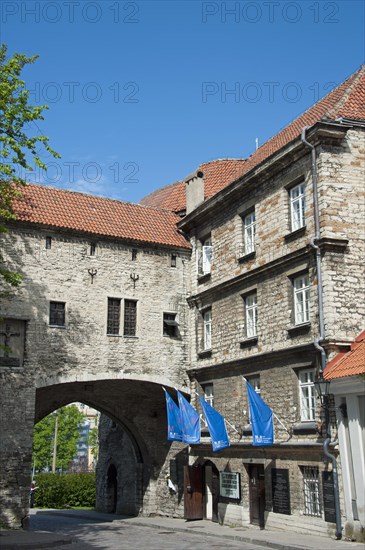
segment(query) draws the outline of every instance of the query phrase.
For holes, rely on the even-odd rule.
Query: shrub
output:
[[[35,506],[39,507],[54,508],[58,509],[63,508],[83,506],[88,507],[94,507],[96,498],[95,479],[95,473],[79,473],[61,474],[44,473],[37,474],[35,479],[37,488],[35,492]]]

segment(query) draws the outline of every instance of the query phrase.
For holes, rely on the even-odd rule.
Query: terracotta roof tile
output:
[[[148,207],[66,190],[32,184],[28,184],[22,192],[22,197],[15,201],[13,207],[18,220],[36,224],[90,233],[96,235],[107,236],[134,241],[177,247],[190,248],[190,244],[175,227],[180,218],[171,211]]]
[[[239,177],[242,173],[245,159],[218,159],[201,164],[198,169],[204,172],[204,177],[205,199],[209,198],[225,187],[228,184]],[[186,202],[185,181],[180,181],[164,187],[155,191],[142,199],[140,204],[168,209],[177,212],[183,212],[186,208]]]
[[[357,120],[365,120],[365,64],[361,68],[336,88],[293,121],[281,131],[258,148],[246,162],[242,159],[228,159],[215,161],[201,165],[199,169],[205,173],[205,199],[209,198],[228,185],[260,164],[300,135],[303,127],[312,125],[322,120],[335,120],[341,118],[345,118]],[[164,207],[176,211],[181,211],[185,209],[185,202],[183,205],[183,181],[156,191],[141,200],[141,204]],[[175,186],[180,186],[178,192]]]
[[[355,339],[355,342],[351,346],[351,350],[347,353],[340,353],[333,358],[328,364],[324,372],[324,378],[329,380],[341,378],[358,375],[365,375],[365,330]]]

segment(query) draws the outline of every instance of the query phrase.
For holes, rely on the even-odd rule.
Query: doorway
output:
[[[264,466],[260,464],[249,464],[249,488],[250,510],[250,523],[258,526],[262,529],[264,528],[265,498],[265,475]]]
[[[108,469],[107,474],[106,503],[107,513],[116,513],[117,503],[117,489],[118,485],[117,478],[117,470],[114,464],[111,464]]]
[[[209,520],[218,523],[218,513],[219,491],[219,472],[217,468],[211,461],[207,461],[204,465],[204,506],[205,512],[204,517]]]

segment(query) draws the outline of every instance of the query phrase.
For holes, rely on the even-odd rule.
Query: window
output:
[[[45,249],[51,249],[52,245],[52,237],[50,236],[46,236],[45,243]]]
[[[137,259],[137,251],[138,253],[137,249],[132,249],[132,261],[136,261]]]
[[[295,231],[305,226],[305,183],[301,183],[290,189],[290,201],[291,223],[291,230]]]
[[[247,379],[249,383],[253,388],[258,395],[260,395],[261,391],[260,384],[260,376],[255,376]],[[248,406],[248,419],[250,424],[251,424],[250,409]]]
[[[51,326],[55,326],[64,327],[65,325],[65,303],[63,302],[57,302],[51,301],[50,304],[50,314],[49,323]]]
[[[170,313],[163,313],[163,336],[177,337],[178,335],[178,323],[176,320],[176,314]]]
[[[121,299],[117,298],[108,298],[108,303],[107,326],[107,335],[118,335],[120,328],[120,317]]]
[[[96,254],[96,245],[95,243],[91,243],[90,246],[90,256],[95,256]]]
[[[293,279],[294,295],[294,309],[295,325],[303,324],[304,323],[309,322],[309,302],[310,298],[309,285],[309,278],[307,273]]]
[[[211,270],[212,250],[211,237],[205,239],[202,243],[201,251],[199,251],[198,262],[198,274],[203,275],[210,274]]]
[[[316,400],[314,384],[314,372],[311,368],[310,370],[299,371],[300,406],[301,412],[301,420],[305,422],[306,421],[315,421],[315,406]]]
[[[254,252],[255,248],[255,229],[256,223],[255,216],[255,212],[252,212],[244,217],[244,253],[247,254]]]
[[[212,323],[212,314],[211,309],[209,309],[204,312],[203,317],[203,327],[204,341],[203,339],[204,345],[204,350],[209,350],[211,349],[211,345]]]
[[[125,300],[124,305],[124,336],[136,336],[136,332],[137,310],[137,302],[134,300]]]
[[[177,263],[177,258],[176,254],[171,254],[171,267],[176,267]]]
[[[204,393],[204,398],[207,403],[211,406],[213,407],[214,400],[213,383],[208,383],[204,384],[201,384],[202,389]]]
[[[304,502],[304,515],[312,516],[321,517],[320,489],[319,476],[319,471],[318,467],[305,466],[301,467],[303,478]]]
[[[245,303],[245,308],[246,330],[246,338],[253,338],[257,336],[257,297],[256,292],[246,296],[244,299]]]

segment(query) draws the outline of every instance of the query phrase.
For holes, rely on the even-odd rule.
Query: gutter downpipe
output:
[[[319,332],[319,338],[314,341],[314,346],[320,353],[320,369],[319,374],[322,379],[327,362],[326,352],[320,344],[324,339],[325,334],[324,325],[323,298],[321,261],[321,253],[320,248],[316,243],[320,238],[320,228],[318,198],[316,156],[315,146],[310,143],[306,140],[306,132],[309,127],[303,127],[301,134],[301,140],[305,145],[311,149],[311,167],[313,192],[315,227],[315,235],[311,240],[311,246],[315,249],[316,259],[318,298]],[[330,459],[332,463],[335,508],[336,524],[336,539],[342,539],[341,515],[340,511],[338,479],[336,457],[329,452],[328,448],[331,441],[328,402],[328,396],[325,396],[324,406],[325,410],[325,418],[326,438],[323,444],[323,449],[324,455]]]

